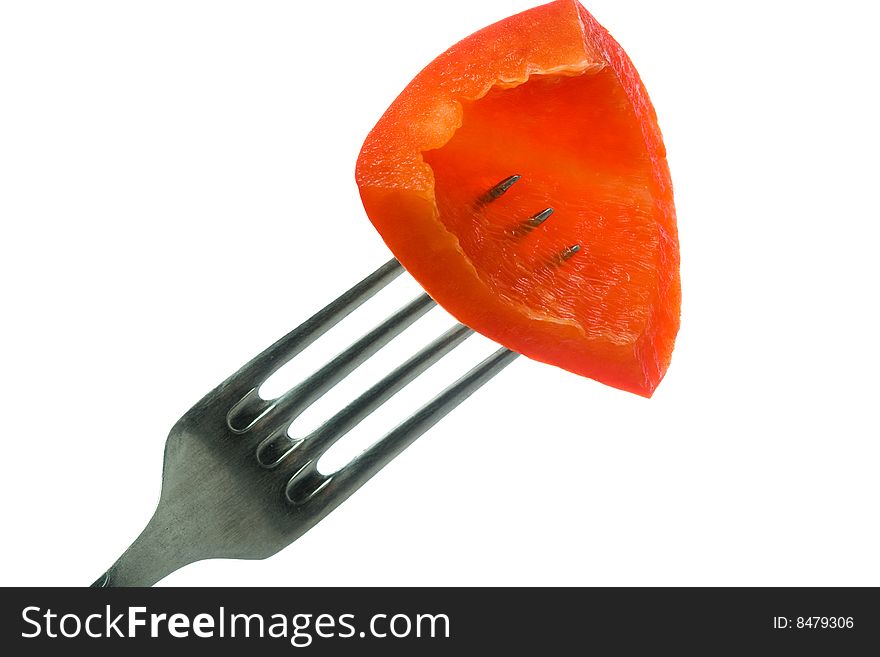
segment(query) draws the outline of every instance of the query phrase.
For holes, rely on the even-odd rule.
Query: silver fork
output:
[[[262,400],[257,391],[272,374],[402,273],[403,267],[392,259],[242,367],[187,411],[170,430],[165,449],[162,488],[157,510],[139,537],[93,586],[150,586],[185,565],[208,558],[262,559],[273,555],[303,535],[432,426],[515,359],[518,354],[501,347],[415,413],[336,472],[324,475],[316,469],[319,458],[341,437],[473,333],[471,329],[460,324],[445,332],[304,438],[290,438],[288,428],[302,412],[435,305],[427,294],[420,295],[289,391],[272,400]],[[479,205],[497,200],[520,178],[510,175],[477,200]],[[549,208],[519,224],[520,232],[537,228],[553,211]],[[560,255],[564,261],[578,251],[579,246],[571,246]]]

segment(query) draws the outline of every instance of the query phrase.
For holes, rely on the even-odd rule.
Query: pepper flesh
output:
[[[678,240],[670,175],[656,115],[639,76],[624,51],[577,1],[559,0],[503,20],[468,37],[435,59],[407,86],[368,135],[357,162],[356,178],[367,214],[397,258],[435,300],[460,321],[516,352],[643,396],[651,396],[667,370],[679,324],[680,294]],[[487,204],[477,200],[501,178],[518,173],[523,178],[499,199]],[[524,221],[546,207],[554,207],[554,215],[534,231],[519,231]],[[558,255],[577,243],[582,249],[564,263]]]

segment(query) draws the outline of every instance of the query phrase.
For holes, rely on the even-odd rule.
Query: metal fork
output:
[[[316,469],[319,458],[341,437],[473,333],[471,329],[460,324],[445,332],[304,438],[291,438],[287,429],[303,411],[436,304],[427,294],[420,295],[289,391],[271,401],[260,398],[258,389],[272,374],[402,273],[403,267],[392,259],[242,367],[184,414],[170,431],[165,448],[162,490],[156,511],[141,534],[112,567],[91,586],[150,586],[185,565],[208,558],[262,559],[273,555],[303,535],[432,426],[515,359],[518,354],[501,347],[374,444],[337,471],[324,475]],[[520,177],[510,175],[477,200],[479,204],[491,202],[503,195]],[[519,224],[524,231],[538,227],[553,211],[549,208]],[[580,248],[573,245],[560,254],[565,261]]]

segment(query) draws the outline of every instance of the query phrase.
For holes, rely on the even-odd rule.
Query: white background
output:
[[[587,6],[625,47],[641,72],[659,113],[677,191],[684,295],[681,330],[669,375],[650,402],[521,358],[419,441],[304,538],[267,562],[202,561],[165,579],[172,585],[880,585],[878,350],[878,131],[876,19],[865,2],[708,2],[591,0]],[[372,1],[368,2],[3,2],[0,6],[0,194],[2,302],[2,549],[0,584],[89,584],[138,534],[157,501],[164,436],[179,414],[247,359],[390,257],[362,210],[353,177],[355,158],[370,127],[416,72],[450,44],[487,24],[533,5],[529,0]],[[354,453],[493,348],[476,337],[351,438]],[[418,290],[405,280],[337,331],[323,351],[273,383],[276,393]],[[324,414],[449,323],[439,309],[322,406]],[[322,410],[302,419],[314,426]]]

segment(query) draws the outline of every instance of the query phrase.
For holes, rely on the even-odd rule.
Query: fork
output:
[[[318,459],[340,438],[472,334],[473,330],[459,323],[434,340],[305,437],[290,437],[287,429],[300,414],[436,304],[426,293],[417,297],[297,385],[275,399],[263,400],[258,390],[270,376],[403,272],[399,261],[392,259],[240,368],[186,412],[170,430],[165,449],[162,486],[158,508],[138,538],[92,587],[150,586],[185,565],[208,558],[262,559],[272,556],[308,531],[431,427],[519,356],[506,348],[498,349],[391,431],[335,472],[324,474],[317,469]],[[497,200],[521,177],[509,175],[477,200],[477,206]],[[515,234],[524,234],[541,225],[553,211],[549,207],[520,223]],[[576,244],[559,255],[565,261],[579,250]]]

